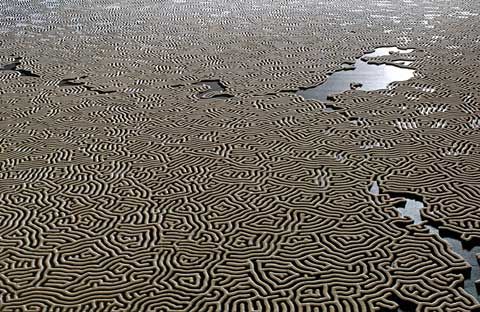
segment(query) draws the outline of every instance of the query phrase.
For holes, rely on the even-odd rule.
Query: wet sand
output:
[[[222,1],[76,0],[16,1],[0,1],[0,282],[0,311],[427,311],[450,312],[479,310],[477,250],[480,243],[480,164],[480,116],[478,16],[480,8],[476,1],[423,2],[417,1]],[[398,73],[389,77],[383,69],[394,69]],[[368,78],[379,83],[370,87]]]

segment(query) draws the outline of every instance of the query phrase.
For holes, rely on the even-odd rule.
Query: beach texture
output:
[[[444,239],[447,235],[463,242],[467,249],[480,246],[480,5],[478,1],[282,0],[197,1],[185,0],[1,0],[0,9],[0,311],[326,311],[330,312],[415,311],[455,312],[480,310],[478,291],[464,288],[464,281],[478,266],[452,250]],[[326,103],[298,96],[294,91],[322,83],[344,64],[382,45],[415,49],[406,56],[416,76],[379,91],[350,90],[329,100],[336,110],[325,111]],[[410,197],[423,201],[422,218],[426,225],[401,216],[398,207]],[[211,90],[199,81],[217,81],[223,90]],[[398,54],[375,58],[380,62],[399,60]],[[440,230],[440,236],[427,231],[426,224]],[[372,193],[372,183],[380,187]]]

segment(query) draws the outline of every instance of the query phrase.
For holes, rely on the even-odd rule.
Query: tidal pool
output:
[[[371,52],[365,54],[356,60],[353,65],[345,64],[342,69],[331,74],[329,76],[325,82],[317,86],[309,88],[302,88],[295,93],[306,99],[315,99],[321,101],[328,101],[327,96],[341,93],[350,90],[358,90],[369,91],[385,89],[393,82],[411,79],[414,75],[415,70],[405,66],[412,64],[410,60],[397,60],[389,64],[381,63],[383,64],[368,63],[370,58],[388,55],[393,53],[406,54],[413,52],[413,49],[400,49],[396,47],[380,47]]]
[[[427,224],[422,225],[427,228],[429,232],[435,234],[443,239],[452,249],[456,253],[461,256],[464,260],[470,264],[471,268],[470,274],[466,276],[464,280],[464,289],[478,299],[480,291],[480,268],[480,264],[477,259],[476,255],[480,253],[480,247],[477,246],[471,249],[465,248],[460,240],[455,238],[442,235],[437,228]],[[424,203],[415,199],[405,197],[404,205],[397,207],[397,209],[403,217],[408,217],[414,221],[414,224],[421,224],[422,222],[420,210],[424,208]]]
[[[461,256],[471,267],[469,274],[464,275],[464,289],[474,297],[478,299],[480,298],[480,264],[476,255],[480,253],[480,246],[476,246],[472,248],[466,248],[459,239],[443,235],[437,228],[424,222],[421,217],[421,210],[426,206],[419,195],[404,193],[400,193],[386,192],[392,198],[401,198],[405,199],[397,205],[395,207],[402,216],[413,220],[413,224],[425,227],[431,234],[435,234],[448,244],[454,252]],[[369,189],[370,193],[376,196],[380,195],[380,188],[378,182],[374,180]]]

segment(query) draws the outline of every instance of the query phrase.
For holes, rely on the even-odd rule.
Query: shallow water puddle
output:
[[[400,49],[396,47],[381,47],[358,58],[353,65],[343,64],[342,69],[331,74],[325,82],[315,87],[301,89],[295,93],[306,99],[314,99],[322,101],[327,101],[329,95],[339,94],[348,90],[357,90],[370,91],[384,89],[393,82],[411,79],[414,75],[415,70],[404,66],[410,65],[413,61],[405,60],[397,60],[388,65],[384,63],[380,64],[368,63],[369,58],[384,56],[394,53],[403,54],[413,53],[413,49]]]
[[[402,216],[413,220],[413,224],[425,227],[429,233],[436,235],[446,242],[454,252],[462,257],[471,266],[471,270],[469,274],[466,274],[464,281],[464,289],[469,293],[476,298],[479,298],[480,290],[480,264],[476,255],[480,253],[480,246],[476,246],[470,249],[465,247],[460,240],[449,236],[442,235],[437,228],[424,222],[421,217],[421,211],[425,206],[420,196],[413,194],[388,192],[387,194],[392,198],[402,198],[405,200],[395,207]],[[370,193],[376,196],[380,195],[380,190],[378,182],[374,180],[369,189]]]
[[[381,47],[377,48],[373,51],[366,54],[362,56],[362,58],[367,57],[376,57],[385,56],[393,53],[406,54],[410,53],[414,51],[414,49],[402,49],[395,47]]]
[[[117,91],[109,90],[101,90],[96,88],[92,86],[86,85],[85,82],[79,81],[88,77],[86,76],[80,76],[82,77],[72,78],[67,78],[60,80],[60,81],[57,85],[60,87],[71,87],[80,86],[89,91],[95,92],[98,94],[107,94],[114,93]]]
[[[37,78],[41,76],[38,75],[33,73],[29,70],[21,69],[18,68],[21,64],[22,57],[15,57],[14,63],[8,64],[5,65],[0,67],[0,71],[14,71],[20,73],[20,76],[35,77]]]
[[[220,81],[221,80],[204,80],[197,83],[194,83],[194,85],[198,85],[207,86],[208,90],[199,93],[198,95],[201,99],[218,98],[230,98],[234,96],[225,92],[226,88]]]

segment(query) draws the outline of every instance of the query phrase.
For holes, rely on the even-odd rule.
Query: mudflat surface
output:
[[[373,1],[267,1],[35,0],[19,1],[0,1],[0,311],[474,311],[479,309],[479,296],[472,280],[478,269],[474,253],[480,243],[480,150],[479,5],[477,1]],[[351,90],[323,101],[305,98],[295,92],[324,83],[332,72],[379,47],[413,48],[409,54],[373,57],[370,61],[382,64],[403,62],[415,70],[414,77],[378,91]]]

